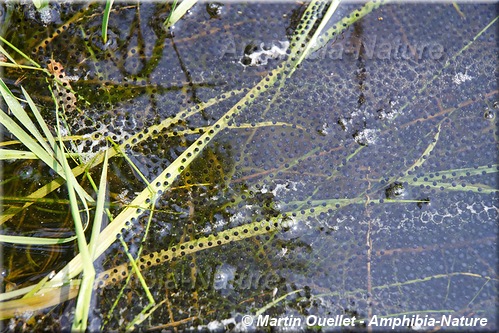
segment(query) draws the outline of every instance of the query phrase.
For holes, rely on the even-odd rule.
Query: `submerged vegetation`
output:
[[[168,329],[220,330],[271,329],[242,321],[243,315],[269,315],[274,318],[343,315],[357,318],[353,325],[363,330],[362,319],[408,315],[486,316],[490,330],[495,328],[497,206],[497,70],[496,19],[489,5],[439,5],[419,23],[424,5],[413,5],[417,14],[409,14],[406,6],[375,1],[359,5],[325,2],[269,4],[200,3],[186,0],[178,3],[134,3],[2,4],[1,63],[4,73],[0,81],[2,140],[0,158],[3,163],[2,196],[3,291],[0,304],[3,323],[8,329],[35,330],[44,327],[79,330]],[[443,23],[448,35],[437,34]]]

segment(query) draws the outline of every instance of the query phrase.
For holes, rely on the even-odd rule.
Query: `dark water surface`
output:
[[[149,213],[136,220],[121,234],[133,256],[142,243],[148,257],[138,263],[156,305],[137,326],[144,330],[185,330],[340,331],[337,318],[357,318],[351,331],[383,331],[394,324],[396,332],[418,327],[468,331],[497,330],[498,132],[497,39],[496,4],[386,4],[365,16],[304,61],[288,80],[266,90],[209,144],[157,203],[147,239],[143,239]],[[102,43],[101,23],[104,4],[51,4],[49,14],[40,15],[29,5],[2,4],[3,37],[47,68],[58,62],[76,95],[62,91],[59,98],[66,106],[68,126],[73,135],[89,134],[89,139],[75,140],[73,148],[81,153],[93,153],[106,145],[105,135],[117,142],[211,98],[224,97],[219,103],[191,116],[126,151],[129,158],[150,182],[198,138],[199,129],[212,125],[243,96],[234,91],[252,87],[285,60],[289,42],[305,6],[299,3],[248,3],[198,4],[168,33],[161,27],[171,8],[164,3],[119,3],[113,4],[106,43]],[[51,271],[59,271],[77,252],[76,244],[39,248],[4,245],[3,267],[5,291],[34,284]],[[150,302],[137,278],[126,284],[108,279],[96,290],[90,317],[90,330],[124,329]],[[68,237],[74,233],[65,188],[46,196],[49,201],[34,204],[2,225],[4,234]],[[54,177],[42,162],[24,160],[4,162],[3,180],[4,212]],[[114,217],[146,184],[122,157],[113,157],[109,169],[109,199]],[[4,68],[3,79],[15,95],[20,95],[20,83],[39,105],[49,125],[56,126],[46,77],[33,71]],[[69,329],[75,300],[38,314],[38,322],[23,314],[4,322],[6,327]],[[98,261],[98,272],[127,262],[122,244],[116,241]],[[251,228],[218,236],[233,228],[273,219],[286,222],[283,230],[253,234]],[[341,4],[326,29],[361,5]],[[462,327],[469,322],[433,322],[446,319],[486,319],[486,326]],[[181,248],[181,243],[201,238],[199,249]],[[173,247],[180,251],[171,259],[155,253]],[[222,242],[216,247],[202,239],[210,234]],[[98,180],[100,167],[92,175]],[[13,140],[6,132],[3,141]],[[84,187],[92,188],[84,177]]]

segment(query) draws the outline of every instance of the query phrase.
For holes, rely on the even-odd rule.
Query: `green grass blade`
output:
[[[106,43],[107,43],[107,32],[110,14],[111,10],[114,0],[107,0],[102,20],[102,34],[103,42]]]
[[[72,327],[72,331],[85,332],[87,327],[88,316],[90,309],[91,298],[93,290],[93,283],[95,279],[95,271],[92,265],[92,270],[88,269],[84,271],[82,280],[81,282],[77,300],[74,319]]]
[[[33,160],[34,159],[39,159],[37,155],[32,152],[28,151],[24,151],[8,149],[0,149],[0,160],[24,159],[26,160],[29,159]],[[65,156],[67,158],[75,158],[83,156],[81,155],[85,156],[87,154],[73,153],[66,153]]]
[[[41,68],[41,66],[20,50],[13,45],[8,41],[1,36],[0,37],[0,41],[4,43],[10,47],[24,58],[27,60],[36,67],[39,68]]]
[[[34,153],[27,151],[23,151],[7,149],[0,149],[0,160],[9,160],[14,159],[18,160],[23,159],[38,159],[38,158]]]
[[[303,289],[299,289],[288,293],[265,305],[265,306],[259,309],[255,314],[255,316],[258,316],[262,314],[266,311],[274,306],[289,296],[290,296],[296,293],[303,291]]]
[[[126,243],[121,236],[119,239],[121,243],[125,250],[125,254],[126,254],[129,260],[130,265],[131,265],[133,270],[136,274],[139,281],[142,287],[146,293],[148,300],[153,304],[155,303],[154,299],[148,288],[147,283],[144,278],[140,271],[139,267],[137,265],[137,261],[139,260],[135,260],[130,253],[128,247]]]
[[[104,208],[106,200],[107,184],[108,155],[108,152],[106,151],[104,158],[103,166],[98,191],[94,221],[93,223],[91,236],[89,244],[89,250],[90,256],[94,261],[96,258],[96,251],[98,238],[101,231],[102,224],[104,213]]]
[[[0,77],[0,93],[6,102],[9,108],[14,115],[44,147],[44,149],[29,136],[28,133],[5,114],[2,109],[1,116],[2,120],[1,121],[13,135],[17,137],[28,149],[34,153],[49,166],[62,175],[62,169],[60,163],[55,159],[49,146],[47,146],[45,140],[29,117],[24,109],[19,102],[14,96],[10,90]],[[30,107],[36,107],[30,98],[28,103],[31,103]]]
[[[76,239],[76,236],[68,238],[44,238],[38,237],[18,236],[4,235],[0,235],[0,242],[16,244],[29,245],[52,245],[61,244],[65,243],[70,242]]]
[[[24,145],[44,162],[53,169],[64,178],[66,177],[63,172],[61,167],[58,162],[54,157],[50,155],[34,140],[16,123],[7,115],[5,114],[3,110],[0,110],[0,122],[5,128],[19,139]]]
[[[43,279],[39,281],[31,291],[23,296],[23,299],[29,298],[31,297],[43,287],[50,278],[50,277],[53,273],[46,275]]]
[[[196,4],[197,0],[184,0],[177,6],[175,8],[164,24],[165,29],[169,29],[170,28],[179,20],[184,16],[186,12]]]
[[[15,122],[2,110],[0,110],[0,122],[32,152],[62,177],[67,180],[67,175],[61,165],[62,161],[66,162],[64,154],[55,147],[55,155],[53,150],[47,151],[39,144],[23,129]],[[40,134],[38,130],[29,117],[23,108],[0,77],[0,92],[12,112],[19,120],[22,123],[29,128],[33,135],[37,137],[39,141],[45,142],[45,140]],[[84,190],[80,185],[76,183],[76,190],[84,203],[87,201],[93,202],[93,198],[87,193]],[[71,172],[71,176],[74,180],[74,176]],[[43,127],[47,125],[40,125]],[[40,116],[41,121],[43,121]]]
[[[369,1],[364,4],[360,9],[352,11],[349,15],[347,15],[329,29],[317,39],[315,45],[312,46],[308,54],[309,55],[323,47],[333,38],[335,38],[351,25],[382,5],[391,2],[387,0],[382,1]]]
[[[406,170],[405,173],[407,175],[412,171],[417,168],[420,168],[425,162],[437,144],[439,139],[441,127],[441,123],[437,126],[437,130],[434,136],[432,141],[425,150],[421,156],[417,159],[415,163]]]
[[[32,1],[34,5],[38,10],[43,8],[48,5],[49,1],[47,0],[32,0]]]
[[[80,198],[83,205],[86,213],[87,219],[84,225],[86,226],[88,225],[90,213],[89,212],[87,201],[93,202],[93,198],[87,193],[85,191],[77,181],[75,176],[72,171],[65,157],[63,140],[61,136],[61,132],[59,127],[61,123],[59,117],[58,107],[56,103],[56,115],[57,131],[59,146],[55,146],[55,153],[56,157],[61,163],[63,165],[65,178],[68,185],[77,193]],[[70,197],[71,209],[74,209],[73,204]],[[75,220],[75,224],[76,223],[81,220]],[[78,212],[78,218],[80,217]],[[76,204],[77,207],[77,201]]]
[[[79,331],[85,331],[87,326],[90,304],[93,288],[93,283],[95,279],[95,271],[92,258],[90,255],[88,244],[87,244],[83,224],[81,218],[76,193],[80,197],[81,201],[84,206],[87,218],[85,225],[88,225],[89,215],[90,215],[85,195],[86,193],[77,181],[64,155],[65,146],[61,135],[59,113],[57,104],[55,104],[56,110],[56,115],[57,133],[59,145],[54,146],[55,154],[62,164],[63,170],[65,176],[70,204],[70,209],[73,219],[76,233],[76,237],[79,251],[79,255],[82,259],[82,265],[83,275],[77,299],[74,320],[72,326],[72,330]]]
[[[173,0],[171,4],[170,11],[169,15],[168,16],[164,22],[163,24],[167,30],[171,26],[167,24],[170,22],[170,21],[174,11],[175,11],[176,8],[178,3],[178,0]]]
[[[47,125],[43,119],[38,109],[29,95],[22,86],[21,88],[23,93],[30,108],[43,132],[45,136],[45,138],[42,136],[28,115],[24,111],[23,113],[24,115],[30,123],[30,128],[28,128],[33,136],[38,140],[39,144],[43,146],[46,151],[50,154],[54,152],[53,148],[56,145],[55,140]],[[22,123],[26,126],[26,123]],[[17,118],[21,121],[23,120]]]
[[[90,256],[87,242],[85,237],[83,225],[81,219],[80,212],[76,195],[75,187],[79,186],[75,179],[71,169],[66,160],[62,159],[65,174],[66,173],[68,193],[69,197],[71,214],[74,221],[79,253],[82,259],[83,268],[83,277],[78,296],[72,330],[85,331],[88,319],[88,314],[93,286],[93,279],[95,279],[95,270]],[[63,143],[61,139],[60,144],[60,150],[63,151]],[[87,217],[88,215],[88,206],[87,208]]]
[[[19,66],[16,62],[4,48],[0,45],[0,53],[1,53],[8,59],[12,62],[12,65],[17,66],[15,67]]]
[[[0,62],[0,67],[4,67],[19,68],[24,69],[37,70],[46,71],[46,69],[39,68],[31,66],[16,64],[9,63],[1,61]]]
[[[127,155],[121,148],[118,144],[113,141],[110,137],[107,137],[108,141],[112,144],[114,148],[127,162],[132,168],[139,176],[144,182],[152,194],[154,191],[150,185],[149,181],[147,179],[142,173],[139,169],[130,159]]]
[[[291,75],[300,63],[309,55],[311,50],[317,43],[319,36],[323,29],[329,21],[336,10],[341,1],[339,0],[333,0],[321,21],[321,22],[303,51],[301,53],[295,66],[291,70],[289,75]]]

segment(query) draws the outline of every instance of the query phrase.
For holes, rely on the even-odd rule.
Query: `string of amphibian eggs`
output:
[[[136,260],[139,270],[143,270],[166,263],[196,252],[235,242],[242,240],[275,232],[285,232],[293,228],[297,227],[303,217],[324,213],[330,213],[333,206],[326,201],[319,200],[311,203],[310,209],[300,211],[301,219],[296,219],[297,214],[294,210],[280,213],[264,220],[247,223],[233,228],[179,244],[168,249],[149,253],[142,256]],[[95,281],[94,288],[98,288],[105,287],[120,282],[128,277],[132,269],[131,263],[123,263],[98,274]],[[366,204],[363,199],[355,198],[353,199],[344,199],[340,201],[335,201],[334,209],[347,206],[353,204]]]
[[[136,261],[140,270],[146,269],[171,261],[189,254],[249,238],[258,236],[277,231],[286,229],[292,226],[294,222],[286,217],[280,216],[280,217],[258,222],[254,222],[216,233],[194,240],[182,243],[167,249],[143,255]],[[125,263],[102,272],[97,277],[94,286],[95,288],[107,286],[118,282],[128,277],[132,269],[131,264]]]

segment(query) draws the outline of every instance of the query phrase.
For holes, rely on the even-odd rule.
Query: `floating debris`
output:
[[[266,65],[269,59],[277,59],[286,55],[286,51],[288,50],[289,46],[289,41],[279,41],[280,46],[274,44],[269,48],[265,47],[264,43],[260,43],[260,49],[258,52],[258,48],[252,44],[248,45],[245,50],[243,58],[238,62],[245,67],[250,66],[259,66]]]
[[[465,73],[460,72],[456,74],[455,75],[452,80],[454,84],[459,85],[465,82],[473,79],[473,77]]]
[[[387,188],[386,187],[385,194],[387,199],[395,199],[401,197],[405,194],[405,189],[402,183],[398,182],[396,182],[392,184]]]
[[[360,131],[356,131],[353,135],[354,140],[360,145],[365,146],[367,146],[371,144],[374,144],[377,138],[376,132],[378,131],[371,129],[364,129]]]
[[[489,107],[485,108],[484,114],[484,118],[488,120],[491,120],[495,118],[495,113],[494,115],[493,109],[492,111]]]
[[[395,107],[398,103],[398,102],[391,100],[390,99],[388,108],[382,108],[377,110],[377,118],[381,120],[390,120],[394,119],[399,112]]]
[[[206,10],[207,12],[210,16],[210,18],[215,19],[220,19],[221,13],[222,15],[222,10],[224,6],[222,3],[214,2],[212,3],[207,3],[206,6]]]
[[[232,266],[225,263],[219,266],[218,266],[215,272],[214,279],[214,289],[217,290],[221,290],[229,288],[229,285],[228,285],[230,281],[234,280],[235,276],[236,269]]]

